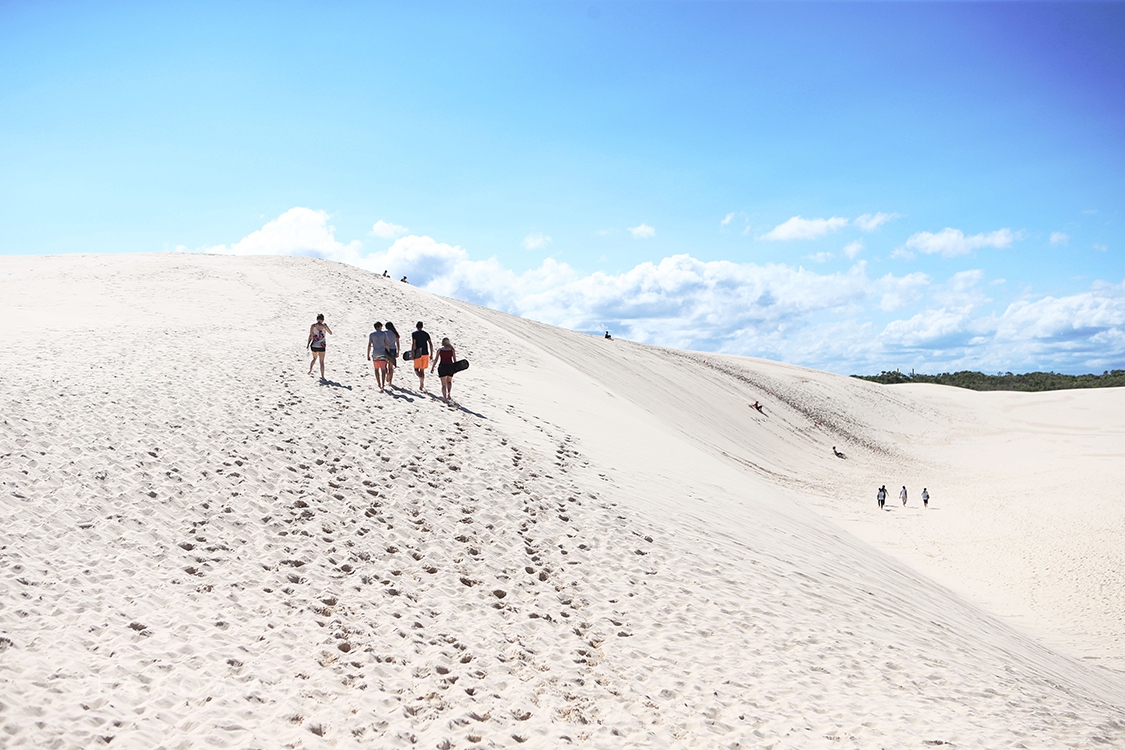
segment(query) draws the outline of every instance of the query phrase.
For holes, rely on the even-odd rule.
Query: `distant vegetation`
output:
[[[868,376],[852,375],[857,378],[884,384],[915,383],[934,383],[981,391],[1038,391],[1125,386],[1125,370],[1111,370],[1099,375],[1092,374],[1076,375],[1059,374],[1052,372],[1035,372],[1016,374],[1009,372],[992,375],[974,371],[962,371],[937,375],[905,374],[898,371],[884,371],[877,375]]]

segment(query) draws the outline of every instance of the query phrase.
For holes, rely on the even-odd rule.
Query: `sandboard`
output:
[[[402,359],[405,361],[413,360],[414,356],[413,351],[407,350],[402,353]]]
[[[464,359],[453,362],[453,371],[456,373],[468,369],[469,365],[469,361]]]

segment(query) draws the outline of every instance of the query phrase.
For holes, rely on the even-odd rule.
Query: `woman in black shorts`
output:
[[[431,368],[431,374],[436,366],[442,386],[442,398],[445,403],[450,403],[454,366],[456,359],[456,353],[448,337],[442,339],[442,345],[436,352],[436,359]]]
[[[390,320],[385,323],[385,330],[393,334],[394,342],[393,348],[388,343],[387,350],[387,365],[386,384],[390,388],[397,363],[397,358],[400,345],[400,337],[394,325]]]
[[[324,322],[324,318],[323,314],[317,314],[316,321],[310,328],[308,346],[312,353],[313,358],[309,368],[309,375],[313,375],[313,368],[319,358],[321,375],[322,381],[325,377],[324,364],[324,359],[326,348],[326,335],[332,335],[330,328]]]

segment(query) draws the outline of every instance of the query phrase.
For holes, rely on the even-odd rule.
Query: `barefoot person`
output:
[[[312,360],[310,364],[308,375],[313,375],[313,368],[319,358],[321,378],[323,380],[325,376],[324,359],[326,348],[326,335],[332,335],[330,328],[324,322],[324,315],[319,313],[316,317],[316,322],[310,328],[309,338],[307,346],[312,351]]]
[[[425,372],[433,355],[433,349],[431,337],[427,332],[423,330],[424,325],[422,321],[418,321],[416,329],[412,334],[412,358],[415,373],[419,379],[419,390],[424,391]]]
[[[386,321],[384,333],[387,343],[387,364],[386,381],[387,387],[391,387],[393,378],[397,365],[397,358],[400,346],[400,337],[394,325],[391,321]]]
[[[370,333],[367,349],[367,358],[372,361],[377,381],[380,391],[384,391],[387,362],[387,345],[382,322],[374,322],[374,331]]]
[[[454,372],[454,363],[456,359],[456,353],[448,337],[442,339],[442,346],[436,351],[437,359],[431,367],[431,374],[436,366],[442,386],[442,398],[445,403],[450,403],[452,383]]]
[[[901,500],[904,507],[907,505],[908,495],[907,490],[905,486],[903,486],[899,494]]]

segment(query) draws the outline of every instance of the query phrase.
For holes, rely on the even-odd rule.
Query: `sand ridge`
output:
[[[23,374],[3,385],[0,443],[0,730],[11,747],[354,747],[927,747],[1077,747],[1125,744],[1122,681],[1055,653],[811,511],[797,490],[843,484],[827,471],[806,487],[798,480],[825,462],[810,446],[874,430],[881,410],[899,413],[867,383],[855,388],[871,407],[850,413],[808,372],[729,359],[720,367],[700,369],[691,355],[574,334],[450,301],[345,266],[307,259],[156,256],[1,259],[0,273],[20,277],[22,291],[4,301],[37,345],[26,357],[5,351],[5,371]],[[402,369],[390,393],[379,393],[362,351],[375,318],[395,320],[402,332],[420,317],[434,336],[448,335],[473,367],[454,381],[458,409],[445,406]],[[329,318],[328,382],[305,376],[304,338],[316,311]],[[881,437],[868,457],[849,444],[848,472],[868,462],[911,462]],[[732,408],[765,384],[778,396],[760,421]],[[922,406],[919,429],[942,409]]]

